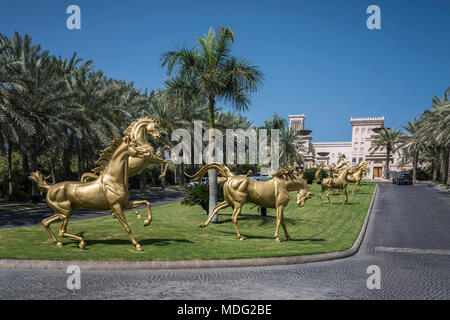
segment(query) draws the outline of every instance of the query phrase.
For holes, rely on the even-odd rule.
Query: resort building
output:
[[[373,129],[384,127],[384,117],[353,118],[349,119],[352,127],[352,140],[341,142],[312,142],[312,137],[308,136],[311,131],[305,129],[305,125],[306,115],[289,115],[289,126],[295,130],[302,131],[300,142],[305,146],[305,151],[300,153],[304,155],[307,167],[310,161],[317,163],[322,163],[329,165],[333,163],[337,163],[340,156],[345,154],[345,159],[351,164],[356,164],[363,160],[367,160],[370,170],[370,172],[367,178],[375,179],[382,178],[386,156],[385,150],[374,151],[370,151],[372,137],[376,134]],[[391,155],[390,171],[391,173],[403,170],[409,169],[410,165],[406,163],[399,152]]]

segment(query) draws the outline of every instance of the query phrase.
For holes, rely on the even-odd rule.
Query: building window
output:
[[[359,159],[359,161],[360,163],[363,159],[361,156]]]
[[[356,163],[356,158],[352,158],[352,163]]]

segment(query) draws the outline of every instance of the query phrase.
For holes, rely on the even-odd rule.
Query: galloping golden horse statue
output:
[[[223,190],[224,200],[221,204],[216,205],[208,218],[200,227],[206,227],[219,210],[232,206],[234,209],[232,216],[232,220],[239,240],[246,240],[241,234],[238,225],[237,220],[244,204],[248,202],[253,203],[266,208],[276,208],[276,221],[275,240],[279,242],[279,231],[280,223],[283,228],[287,240],[291,240],[284,221],[283,212],[289,201],[289,191],[298,191],[297,198],[297,205],[302,208],[307,200],[315,195],[310,192],[305,181],[290,167],[287,169],[281,169],[274,173],[272,179],[264,182],[255,180],[250,178],[245,175],[234,175],[227,166],[217,163],[212,163],[202,167],[197,173],[192,176],[186,174],[189,178],[200,181],[205,174],[211,169],[216,169],[221,176],[218,183],[224,183]]]
[[[353,195],[355,191],[358,186],[361,187],[360,183],[363,177],[367,174],[368,174],[369,170],[367,166],[367,161],[363,160],[356,165],[354,166],[353,173],[348,175],[347,177],[347,181],[350,182],[354,183],[354,186],[352,190]]]
[[[67,237],[79,241],[79,247],[85,250],[86,244],[82,237],[67,233],[68,221],[76,208],[81,208],[95,210],[108,210],[117,218],[129,235],[132,243],[138,251],[144,251],[135,239],[127,222],[124,214],[124,210],[136,208],[142,206],[147,206],[148,219],[144,221],[144,226],[149,225],[152,219],[150,205],[147,200],[135,201],[129,201],[128,183],[129,171],[129,158],[144,158],[152,156],[154,149],[149,145],[138,141],[139,137],[147,131],[155,140],[160,137],[155,121],[149,118],[142,118],[132,123],[124,132],[123,138],[114,139],[110,146],[103,151],[98,162],[104,166],[95,179],[87,182],[67,181],[49,185],[39,171],[32,173],[29,177],[41,191],[47,191],[46,200],[50,208],[54,211],[54,215],[42,221],[42,223],[52,239],[60,248],[64,245],[55,237],[49,225],[57,221],[62,221],[59,237]]]
[[[354,168],[350,167],[346,167],[342,172],[337,178],[331,177],[323,179],[321,183],[321,191],[319,194],[321,206],[322,204],[322,195],[325,190],[328,192],[326,194],[329,204],[333,204],[332,203],[329,196],[332,189],[341,190],[342,195],[341,204],[348,202],[348,195],[347,191],[348,183],[347,179],[348,175],[353,173]],[[344,199],[345,196],[345,201]]]

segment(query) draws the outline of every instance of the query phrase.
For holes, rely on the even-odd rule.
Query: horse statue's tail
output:
[[[46,191],[52,186],[46,182],[44,177],[41,172],[37,171],[36,172],[32,172],[28,177],[28,179],[34,182],[40,191]]]
[[[97,179],[99,176],[94,173],[85,173],[81,176],[80,181],[81,182],[86,182]]]
[[[186,176],[195,181],[201,181],[202,177],[209,171],[207,170],[213,169],[217,170],[220,175],[225,178],[227,178],[234,175],[228,167],[219,163],[215,162],[206,165],[201,168],[198,172],[193,175],[192,176],[186,173],[185,174]]]

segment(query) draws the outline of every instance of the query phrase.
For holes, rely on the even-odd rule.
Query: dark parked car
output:
[[[413,184],[413,180],[411,175],[408,173],[398,173],[394,176],[393,180],[393,184],[399,184],[397,185],[403,184],[407,184],[411,185]]]
[[[209,184],[208,183],[208,177],[204,177],[201,182],[203,185]],[[190,182],[189,182],[188,186],[190,187],[195,185],[199,183],[201,183],[197,181],[192,181]]]
[[[255,173],[257,174],[253,174],[255,175],[248,177],[258,181],[267,181],[273,178],[271,175],[263,174],[259,173]]]

